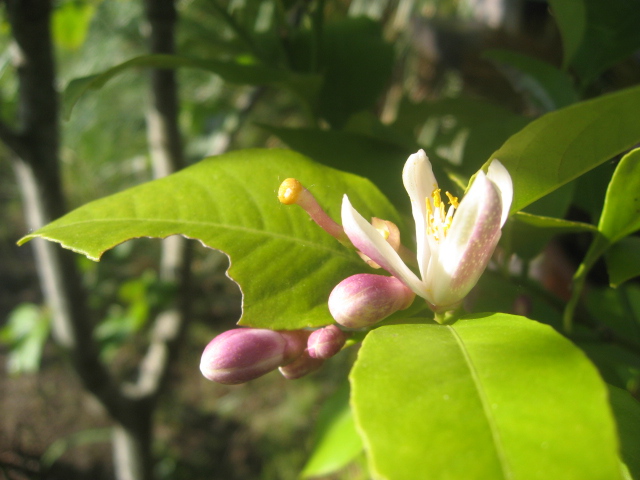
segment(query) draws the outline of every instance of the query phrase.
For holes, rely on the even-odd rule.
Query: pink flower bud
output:
[[[292,362],[279,368],[279,370],[284,377],[289,380],[292,380],[300,378],[320,368],[324,362],[324,360],[317,358],[312,358],[306,351]]]
[[[338,284],[333,290],[330,295],[328,304],[330,312],[337,323],[349,328],[360,328],[372,325],[380,321],[399,310],[404,310],[411,305],[415,297],[415,293],[399,280],[393,277],[370,274],[358,274],[347,278]]]
[[[349,334],[343,331],[335,325],[329,325],[329,326],[316,330],[309,336],[307,344],[307,350],[310,357],[322,359],[327,359],[338,353],[344,345]]]
[[[224,384],[239,384],[259,377],[293,360],[301,354],[306,346],[307,332],[281,332],[265,329],[239,328],[224,332],[213,339],[206,347],[201,358],[200,370],[207,379]]]

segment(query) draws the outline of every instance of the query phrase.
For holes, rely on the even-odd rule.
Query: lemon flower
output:
[[[447,192],[449,207],[445,205],[430,163],[424,151],[420,150],[408,158],[403,171],[403,182],[410,198],[416,227],[417,261],[420,278],[405,263],[396,250],[375,227],[362,217],[352,206],[347,195],[344,195],[341,214],[344,231],[354,246],[370,259],[402,282],[417,295],[424,298],[434,312],[442,312],[456,308],[477,282],[486,267],[501,236],[501,229],[507,219],[513,196],[513,188],[511,178],[505,167],[497,160],[493,160],[486,173],[479,171],[467,193],[461,201]]]

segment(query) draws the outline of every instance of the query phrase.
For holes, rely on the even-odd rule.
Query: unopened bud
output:
[[[303,352],[306,346],[307,332],[280,332],[267,329],[239,328],[227,331],[215,337],[206,347],[201,358],[200,370],[207,379],[224,384],[240,384],[259,377],[275,369],[281,365],[291,362]]]
[[[337,354],[343,347],[349,335],[349,334],[343,331],[336,325],[330,325],[328,326],[317,330],[311,333],[308,339],[307,346],[307,350],[310,357],[322,359],[327,359]]]
[[[345,245],[351,246],[351,243],[345,233],[343,228],[338,224],[324,211],[315,198],[296,178],[288,178],[283,181],[279,188],[278,194],[278,198],[280,202],[286,205],[297,204],[307,212],[313,221],[314,221],[324,230]]]
[[[336,322],[348,328],[360,328],[372,325],[380,321],[399,310],[404,310],[411,305],[415,297],[415,293],[397,278],[371,274],[358,274],[347,278],[338,284],[330,294],[328,305],[331,313]]]
[[[313,358],[306,351],[292,362],[279,368],[279,370],[284,377],[289,380],[292,380],[300,378],[319,369],[325,361],[323,359]]]
[[[307,346],[307,342],[309,337],[312,332],[303,330],[295,330],[291,331],[278,331],[282,335],[286,342],[283,363],[280,365],[285,365],[291,363],[303,353]]]

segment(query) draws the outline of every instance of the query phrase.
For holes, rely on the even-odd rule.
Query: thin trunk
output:
[[[12,51],[19,82],[19,130],[15,131],[0,123],[0,137],[13,152],[14,171],[22,194],[28,228],[34,230],[64,214],[66,210],[60,173],[59,150],[58,98],[55,88],[55,75],[50,26],[52,8],[50,0],[5,0],[14,40]],[[116,431],[136,432],[136,437],[145,439],[139,442],[126,467],[116,466],[116,470],[134,472],[127,480],[147,480],[151,478],[151,469],[148,422],[138,413],[146,411],[146,401],[128,397],[121,392],[100,360],[93,334],[94,325],[87,303],[87,295],[82,285],[81,276],[77,268],[75,254],[53,243],[38,239],[33,242],[36,263],[45,301],[52,311],[54,338],[68,353],[86,389],[96,396],[117,423]]]

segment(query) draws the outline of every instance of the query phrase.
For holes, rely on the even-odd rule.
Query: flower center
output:
[[[437,189],[432,192],[431,199],[428,197],[425,199],[427,212],[426,218],[427,232],[433,239],[439,242],[445,238],[452,222],[454,213],[459,205],[458,198],[447,192],[445,193],[449,200],[449,208],[445,209],[445,204],[442,200],[440,195],[441,189]]]

